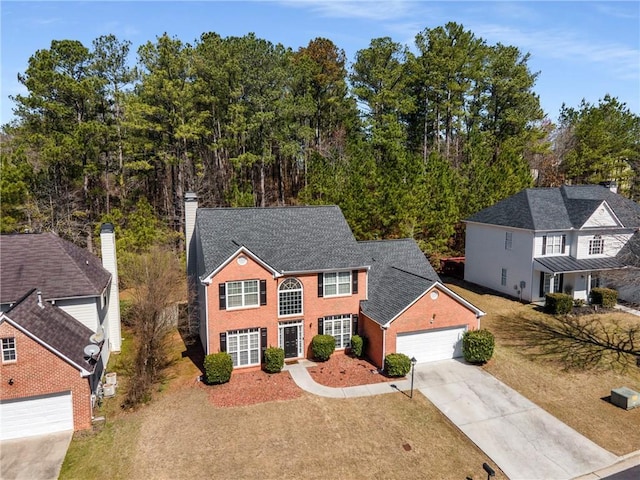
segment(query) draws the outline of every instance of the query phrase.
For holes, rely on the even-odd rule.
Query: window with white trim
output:
[[[258,280],[247,280],[245,281],[240,281],[226,282],[226,308],[229,309],[255,306],[259,306],[259,284]]]
[[[260,333],[258,328],[253,329],[237,330],[227,332],[226,338],[227,346],[227,352],[232,358],[234,367],[248,366],[260,364]]]
[[[344,272],[340,272],[324,273],[323,278],[323,289],[325,297],[334,296],[347,295],[351,295],[351,271]]]
[[[599,235],[595,235],[589,242],[589,255],[601,255],[604,251],[604,239]]]
[[[15,341],[15,337],[8,337],[6,338],[2,338],[1,346],[2,350],[2,362],[4,363],[15,362],[17,359],[17,354]]]
[[[296,278],[288,278],[281,283],[279,287],[279,316],[301,315],[303,311],[302,292],[302,284]]]
[[[506,250],[510,250],[512,249],[513,237],[513,233],[511,232],[505,232],[505,248]]]
[[[501,284],[502,286],[506,286],[507,284],[507,270],[506,268],[502,268],[501,271]]]
[[[352,324],[352,315],[335,315],[333,316],[326,316],[323,320],[323,330],[325,335],[330,335],[334,337],[336,344],[336,349],[342,349],[348,347],[350,344]]]
[[[545,235],[544,240],[543,255],[548,255],[563,254],[566,240],[566,235]]]

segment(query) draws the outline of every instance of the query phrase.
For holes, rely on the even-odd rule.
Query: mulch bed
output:
[[[231,379],[228,383],[219,385],[198,384],[209,391],[209,398],[212,404],[218,407],[232,407],[252,405],[265,402],[289,400],[302,396],[304,392],[295,383],[288,372],[284,371],[276,374],[269,374],[263,371],[237,372],[232,373]],[[314,380],[323,385],[333,387],[344,387],[391,381],[392,379],[377,373],[376,367],[366,360],[354,358],[341,352],[335,352],[328,361],[320,363],[308,370]]]

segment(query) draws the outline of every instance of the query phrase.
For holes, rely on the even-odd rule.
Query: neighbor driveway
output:
[[[4,441],[0,442],[0,479],[5,480],[50,480],[57,479],[73,434],[71,431]]]
[[[618,460],[616,456],[600,447],[539,407],[480,368],[454,359],[440,362],[418,365],[415,371],[415,383],[421,392],[499,466],[511,480],[525,479],[529,480],[540,479],[571,479],[610,465]]]

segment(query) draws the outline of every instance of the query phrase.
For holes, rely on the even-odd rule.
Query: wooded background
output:
[[[110,35],[99,37],[89,47],[75,40],[53,40],[49,49],[35,51],[19,80],[29,93],[13,97],[15,120],[2,128],[2,163],[0,217],[1,232],[53,230],[76,243],[90,245],[100,223],[109,220],[117,226],[119,249],[140,253],[161,242],[183,251],[183,195],[188,190],[197,191],[202,206],[259,206],[305,204],[339,204],[358,239],[413,237],[431,258],[463,252],[463,218],[524,188],[617,180],[622,194],[636,200],[640,199],[640,118],[606,91],[597,105],[586,103],[561,109],[557,125],[549,121],[534,90],[537,73],[529,70],[529,55],[510,45],[490,45],[456,22],[417,34],[413,50],[387,37],[374,39],[348,63],[343,51],[328,38],[316,38],[297,51],[252,35],[224,38],[215,33],[205,33],[192,45],[164,34],[140,47],[133,63],[129,43]]]

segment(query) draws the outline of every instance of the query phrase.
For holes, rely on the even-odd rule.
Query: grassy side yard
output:
[[[586,370],[569,369],[559,361],[546,354],[535,341],[521,326],[525,320],[536,319],[547,320],[547,316],[531,305],[527,305],[470,287],[465,288],[449,283],[450,288],[488,313],[481,321],[482,327],[490,330],[496,336],[496,348],[493,359],[484,367],[487,371],[591,440],[618,456],[640,449],[640,408],[626,411],[611,404],[608,400],[611,389],[625,386],[640,391],[640,368],[632,367],[622,373],[603,368]],[[622,322],[640,322],[640,318],[617,311],[599,315],[604,323],[616,319]]]

